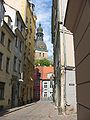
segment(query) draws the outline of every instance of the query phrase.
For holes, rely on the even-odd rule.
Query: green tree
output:
[[[43,66],[48,66],[52,65],[50,61],[49,60],[44,58],[45,59],[42,59],[38,60],[40,59],[35,60],[35,65],[38,66],[38,65]]]

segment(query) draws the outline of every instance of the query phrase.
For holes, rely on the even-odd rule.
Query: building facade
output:
[[[24,62],[24,58],[25,42],[25,24],[19,12],[20,11],[15,10],[17,9],[12,8],[9,6],[5,4],[4,7],[5,5],[5,10],[6,10],[4,19],[7,23],[13,32],[14,32],[15,36],[13,45],[12,56],[12,62],[13,60],[11,69],[12,73],[12,86],[11,90],[12,88],[11,103],[12,107],[17,106],[22,104],[22,98],[21,93],[22,85],[20,79],[23,79],[22,75],[23,76],[24,69],[23,71]]]
[[[11,51],[13,50],[13,46],[15,35],[11,29],[9,27],[7,23],[3,20],[0,27],[1,27],[0,32],[0,109],[7,108],[5,107],[10,108],[11,106],[11,93],[12,95],[11,89],[11,85],[12,73],[11,68],[13,64],[12,63],[12,53]]]
[[[7,107],[7,108],[11,106],[10,102],[11,98],[11,72],[10,68],[11,64],[11,52],[10,52],[12,49],[11,45],[9,44],[10,42],[8,41],[11,41],[12,44],[14,41],[13,39],[15,36],[11,29],[9,28],[8,24],[4,21],[4,17],[5,9],[3,4],[3,0],[1,0],[0,3],[0,110],[6,107]],[[8,92],[7,90],[8,88]]]
[[[34,58],[35,50],[34,52],[35,48],[34,50],[35,44],[35,35],[36,21],[36,17],[34,13],[34,4],[29,0],[19,0],[19,2],[18,2],[15,0],[5,0],[6,4],[10,5],[11,6],[15,9],[19,11],[26,26],[25,42],[25,46],[24,61],[24,71],[23,75],[24,79],[23,86],[23,95],[22,93],[23,99],[23,103],[25,104],[31,101],[32,101],[33,97],[33,86],[34,80],[33,82],[34,66]]]
[[[55,90],[54,96],[55,104],[58,108],[60,113],[65,112],[69,110],[69,108],[72,108],[72,111],[76,112],[76,91],[75,72],[75,67],[74,54],[73,37],[72,33],[65,28],[63,24],[63,14],[64,8],[62,4],[63,3],[62,0],[53,1],[52,14],[52,41],[54,48],[53,46],[54,54],[54,63],[55,67],[54,68],[55,79],[54,92]],[[69,92],[72,91],[72,92],[70,95]],[[73,99],[72,97],[73,95]]]
[[[77,93],[77,116],[78,120],[89,120],[90,118],[90,101],[89,103],[90,99],[90,94],[88,94],[88,93],[90,89],[90,82],[89,78],[90,78],[89,72],[90,60],[89,62],[90,54],[90,45],[89,47],[90,42],[89,37],[90,39],[90,1],[88,0],[84,0],[77,1],[79,0],[74,1],[68,0],[67,8],[66,13],[65,19],[64,23],[68,30],[69,29],[72,33],[73,31],[74,39],[74,45],[75,55],[76,71],[76,75]]]

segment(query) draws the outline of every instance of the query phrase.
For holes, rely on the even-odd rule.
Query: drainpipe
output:
[[[56,101],[56,105],[58,109],[58,114],[61,114],[62,113],[61,104],[61,46],[60,41],[61,43],[60,38],[60,30],[61,16],[61,0],[57,0],[57,23],[58,27],[57,32],[57,38],[56,38],[58,43],[59,40],[59,47],[58,45],[59,49],[58,50],[59,52],[55,54],[58,54],[57,58],[58,56],[57,61],[58,59],[57,64],[57,70],[56,83],[56,94],[57,98]]]
[[[66,44],[65,33],[64,20],[64,14],[65,6],[63,6],[63,5],[64,3],[62,1],[62,5],[63,7],[62,8],[61,12],[62,11],[61,15],[62,13],[62,21],[63,23],[62,28],[63,36],[63,40],[64,54],[64,92],[63,90],[64,94],[64,102],[63,100],[64,104],[64,113],[66,110],[66,69],[67,65],[66,56]],[[66,1],[68,0],[64,1],[64,2],[68,2]]]
[[[66,61],[66,43],[65,36],[64,23],[62,27],[63,35],[63,40],[64,52],[64,92],[63,90],[64,94],[64,102],[63,100],[64,104],[64,110],[63,110],[65,113],[66,109],[66,64],[67,66]]]

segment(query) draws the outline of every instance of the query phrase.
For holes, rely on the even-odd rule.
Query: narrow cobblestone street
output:
[[[46,101],[40,101],[31,105],[29,105],[25,107],[21,108],[23,109],[17,110],[15,111],[4,115],[0,117],[0,120],[77,120],[76,117],[76,115],[75,114],[69,115],[58,115],[58,113],[54,106],[52,102]]]

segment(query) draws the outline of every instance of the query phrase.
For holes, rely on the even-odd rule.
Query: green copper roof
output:
[[[41,26],[41,23],[39,23],[39,26],[37,30],[37,33],[43,33],[43,30]]]
[[[35,50],[42,51],[47,51],[47,47],[45,43],[42,41],[40,40],[36,42]]]

